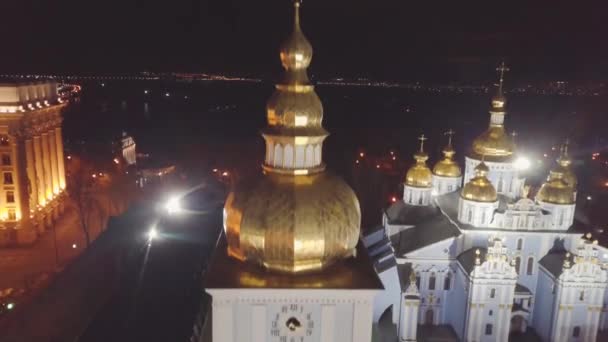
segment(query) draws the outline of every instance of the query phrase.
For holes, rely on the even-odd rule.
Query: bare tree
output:
[[[94,192],[95,186],[95,180],[97,176],[94,169],[87,163],[78,158],[72,158],[70,168],[70,172],[68,180],[68,192],[74,203],[79,219],[81,227],[85,236],[87,248],[90,244],[91,240],[91,223],[92,215],[97,205]]]

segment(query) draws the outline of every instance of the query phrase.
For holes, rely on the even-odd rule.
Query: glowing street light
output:
[[[530,168],[531,164],[530,160],[528,158],[524,157],[520,157],[515,161],[515,165],[516,169],[521,170],[526,170]]]
[[[167,209],[168,214],[173,214],[178,212],[181,211],[181,207],[180,203],[179,198],[175,197],[171,197],[167,202],[165,206],[166,211]]]
[[[75,244],[72,244],[72,248],[75,249],[77,248],[77,244],[73,243]]]
[[[152,227],[148,232],[148,237],[150,241],[158,237],[158,232],[155,227]]]
[[[6,307],[7,307],[8,310],[12,310],[14,307],[15,306],[14,303],[8,303]]]

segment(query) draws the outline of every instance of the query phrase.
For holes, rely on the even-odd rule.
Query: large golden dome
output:
[[[575,204],[574,188],[568,185],[563,178],[563,174],[561,170],[557,169],[551,171],[547,180],[541,187],[536,196],[536,200],[543,202],[554,204]]]
[[[359,238],[361,217],[359,203],[352,189],[342,180],[325,172],[321,154],[323,141],[328,134],[322,127],[322,105],[306,75],[306,69],[312,57],[312,49],[300,30],[299,21],[299,2],[295,1],[295,31],[281,49],[281,60],[285,70],[285,76],[268,102],[267,111],[268,126],[262,132],[267,146],[263,176],[239,183],[228,196],[224,210],[224,228],[226,236],[228,255],[242,261],[260,265],[271,271],[290,273],[308,272],[322,269],[353,254]]]
[[[433,173],[438,176],[446,177],[450,177],[454,178],[461,177],[461,170],[458,164],[453,160],[453,156],[455,155],[455,151],[452,146],[451,141],[451,137],[452,131],[450,131],[450,136],[448,144],[442,151],[444,157],[439,161],[435,165],[433,169]]]
[[[482,161],[475,169],[476,175],[467,183],[466,183],[461,192],[461,197],[468,200],[479,202],[493,202],[497,201],[497,194],[496,190],[490,181],[486,177],[489,170],[486,164]]]
[[[428,159],[428,155],[423,149],[423,144],[426,139],[423,134],[419,139],[421,141],[420,150],[414,154],[415,164],[409,168],[406,174],[405,184],[409,186],[425,188],[429,188],[432,187],[432,173],[426,163]]]
[[[306,176],[293,176],[268,173],[260,180],[240,184],[228,197],[225,207],[225,228],[228,244],[229,256],[259,264],[271,270],[293,273],[320,269],[338,260],[352,255],[358,241],[360,229],[360,211],[358,199],[351,188],[339,178],[325,172]]]
[[[505,109],[507,100],[502,91],[504,71],[508,70],[503,64],[496,70],[500,71],[500,81],[497,93],[492,97],[490,113],[490,124],[488,129],[473,141],[471,153],[474,158],[479,159],[483,156],[486,160],[493,161],[508,161],[513,158],[515,151],[515,145],[511,136],[506,133],[504,126],[504,117],[506,113]]]

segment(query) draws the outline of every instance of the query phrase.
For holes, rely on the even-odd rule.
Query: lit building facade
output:
[[[440,336],[444,341],[502,341],[523,339],[526,333],[544,341],[596,341],[599,333],[608,330],[608,252],[588,233],[589,227],[576,219],[576,177],[571,167],[567,143],[561,149],[558,159],[534,197],[530,198],[521,176],[513,137],[505,133],[504,123],[506,98],[502,92],[502,74],[507,68],[499,67],[501,78],[498,94],[492,98],[490,113],[490,127],[475,140],[466,158],[463,183],[450,181],[451,192],[435,181],[433,195],[427,206],[400,200],[385,211],[382,226],[370,231],[363,239],[385,289],[375,300],[374,321],[381,326],[386,321],[395,325],[399,341],[413,341]],[[448,152],[450,160],[433,174],[448,175],[455,181],[460,175],[460,169],[451,163],[452,148]],[[419,179],[408,179],[411,183],[427,181],[428,175],[420,172]]]
[[[57,94],[57,84],[53,82],[43,82],[25,83],[10,81],[0,84],[0,148],[2,176],[2,186],[0,190],[0,243],[4,245],[11,244],[28,244],[34,242],[39,233],[50,227],[63,209],[63,200],[66,184],[63,143],[61,123],[62,119],[61,112],[65,105]]]

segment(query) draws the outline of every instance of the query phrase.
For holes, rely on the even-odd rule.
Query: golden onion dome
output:
[[[259,264],[273,271],[293,273],[317,270],[329,265],[336,261],[352,255],[358,241],[360,229],[360,209],[358,200],[352,189],[339,178],[324,172],[305,176],[293,176],[269,173],[260,180],[239,184],[229,195],[225,205],[225,228],[228,244],[228,254],[236,258]]]
[[[455,151],[452,146],[451,141],[452,135],[453,133],[450,129],[449,134],[449,140],[448,144],[442,151],[444,157],[439,161],[435,165],[433,169],[433,173],[438,176],[447,177],[452,177],[454,178],[461,177],[461,170],[458,164],[453,160],[453,156],[455,155]]]
[[[495,161],[507,161],[514,157],[515,145],[511,136],[506,133],[504,126],[504,117],[506,113],[506,104],[507,100],[502,91],[504,71],[509,71],[503,64],[496,70],[500,71],[500,81],[498,91],[491,99],[490,120],[490,124],[488,129],[474,140],[472,146],[472,156],[479,159],[483,156],[488,160]]]
[[[226,235],[228,254],[236,259],[259,265],[272,271],[290,273],[309,272],[322,269],[353,254],[359,238],[361,217],[359,203],[352,189],[342,180],[325,172],[324,164],[321,157],[322,143],[327,134],[322,125],[322,105],[306,75],[306,68],[312,55],[312,49],[301,32],[299,25],[299,2],[295,2],[295,26],[294,33],[281,50],[281,59],[287,74],[268,102],[267,111],[268,126],[262,132],[267,146],[263,177],[239,183],[229,195],[224,208],[224,230]]]
[[[540,188],[536,196],[537,201],[554,204],[575,204],[574,188],[568,185],[563,178],[563,174],[560,169],[550,170],[550,174],[546,182]]]
[[[321,102],[307,76],[307,68],[311,63],[313,51],[311,45],[304,35],[300,27],[299,10],[300,3],[295,1],[294,29],[292,33],[280,49],[280,59],[285,72],[281,81],[275,87],[275,91],[266,104],[268,127],[263,131],[267,134],[272,135],[311,136],[322,136],[328,133],[322,128],[323,110]]]
[[[461,192],[461,197],[468,200],[479,202],[497,202],[497,194],[496,190],[490,181],[488,180],[487,175],[489,169],[483,161],[478,165],[476,166],[475,171],[476,175],[470,181],[466,183]]]
[[[409,168],[406,174],[405,184],[409,186],[424,188],[428,188],[432,187],[432,173],[426,162],[428,159],[428,155],[424,152],[423,147],[424,142],[427,138],[422,134],[419,138],[421,143],[420,146],[420,150],[414,154],[415,164]]]

